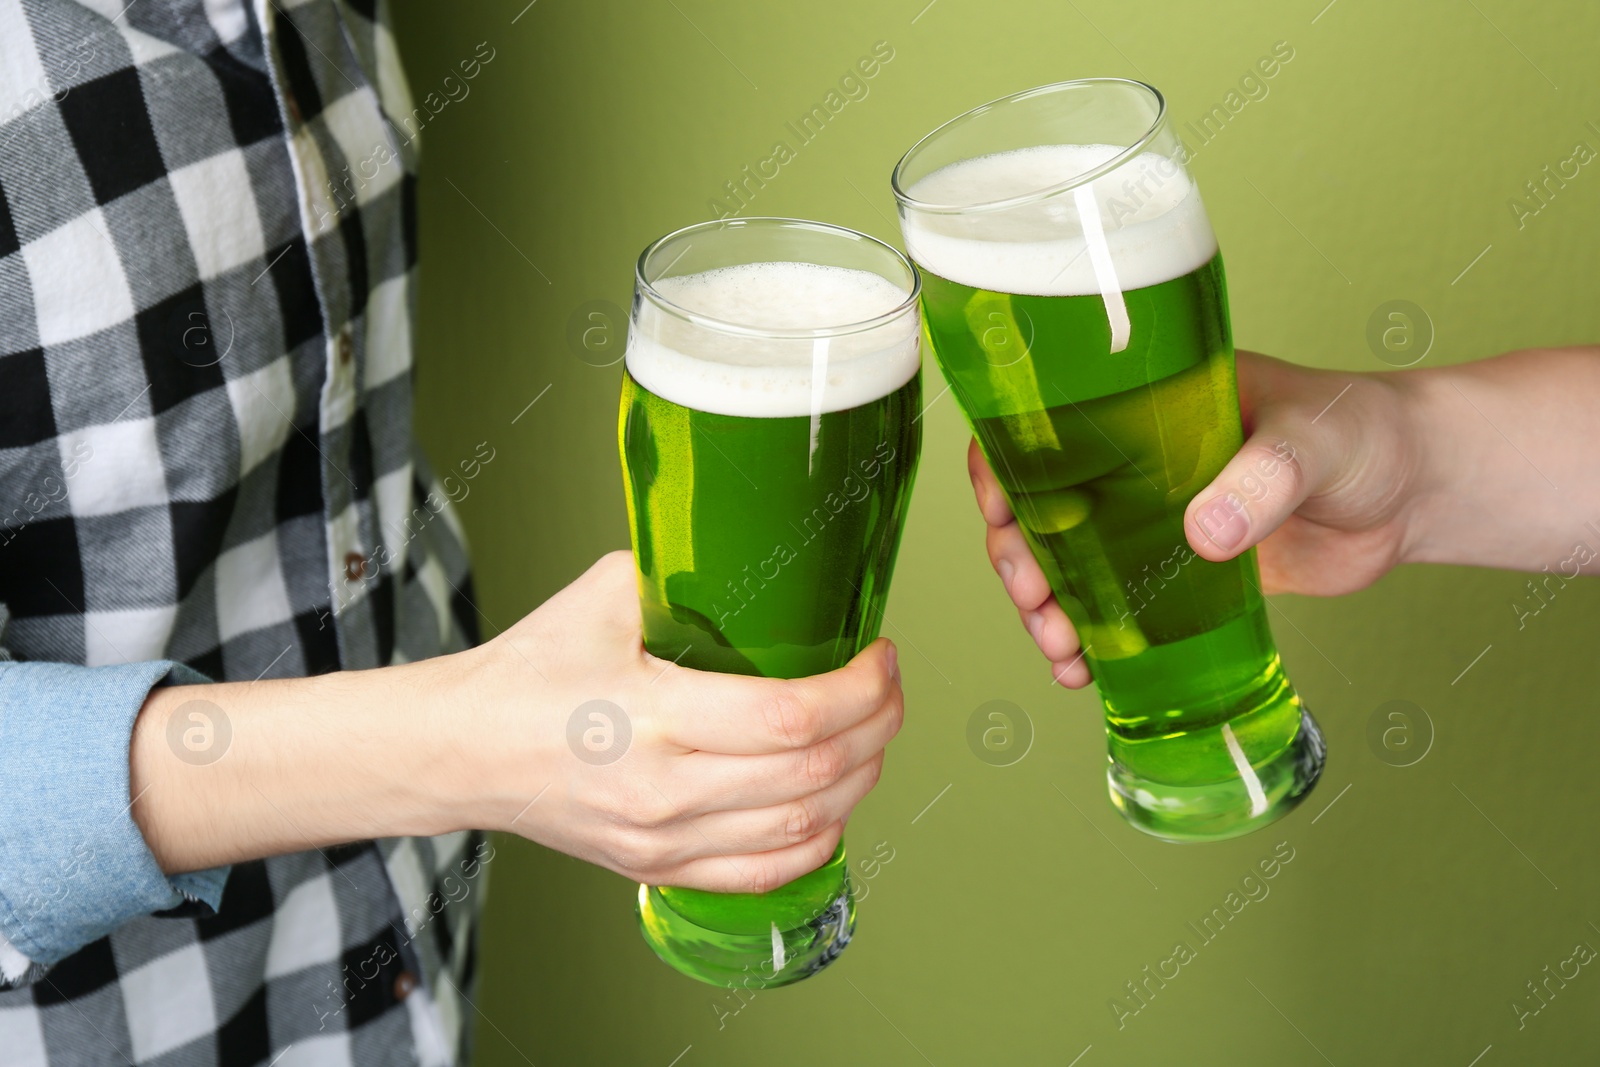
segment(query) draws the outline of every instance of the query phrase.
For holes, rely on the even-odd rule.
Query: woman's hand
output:
[[[1423,452],[1409,374],[1323,373],[1241,350],[1237,356],[1239,392],[1246,442],[1241,450],[1187,506],[1184,525],[1189,545],[1203,558],[1222,562],[1257,545],[1264,591],[1333,595],[1364,588],[1405,558],[1415,539],[1415,516]],[[1055,680],[1072,689],[1090,681],[1077,635],[1052,593],[975,439],[969,450],[969,471],[987,531],[988,553],[1025,626],[1051,664]]]
[[[502,635],[475,649],[401,666],[288,680],[157,687],[136,720],[130,755],[130,809],[161,867],[168,874],[365,838],[435,834],[472,827],[511,831],[639,881],[722,891],[764,892],[809,872],[830,858],[850,812],[880,777],[885,746],[902,725],[903,700],[892,643],[879,639],[837,672],[793,681],[704,673],[658,659],[644,652],[634,564],[628,552],[613,553]],[[220,758],[197,759],[175,741],[191,723],[227,728]],[[603,702],[579,713],[576,743],[568,727],[576,711],[593,701]],[[593,753],[580,738],[593,728],[602,744]]]
[[[893,644],[880,638],[843,668],[825,675],[790,681],[700,672],[651,656],[643,650],[636,573],[630,554],[616,551],[503,635],[468,653],[471,668],[462,672],[457,715],[471,733],[460,770],[493,785],[481,820],[643,882],[733,892],[764,892],[809,872],[830,858],[850,812],[880,778],[885,745],[900,729],[904,709]],[[590,701],[605,701],[579,715],[579,727],[627,750],[598,752],[603,764],[569,741],[569,718]]]

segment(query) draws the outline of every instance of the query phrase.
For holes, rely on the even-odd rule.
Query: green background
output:
[[[879,785],[848,829],[858,859],[887,841],[849,952],[822,977],[740,1003],[670,972],[637,937],[630,883],[519,840],[500,850],[482,946],[479,1064],[1163,1064],[1592,1063],[1600,1043],[1600,965],[1590,965],[1520,1030],[1511,1002],[1583,941],[1600,949],[1600,855],[1593,846],[1600,592],[1592,579],[1570,585],[1518,630],[1524,575],[1439,567],[1405,569],[1343,600],[1278,597],[1272,621],[1289,670],[1324,728],[1332,754],[1315,795],[1275,828],[1229,843],[1177,848],[1126,828],[1105,801],[1103,739],[1095,695],[1055,688],[988,566],[963,464],[968,435],[948,395],[928,411],[926,447],[885,631],[899,641],[909,712]],[[619,358],[635,257],[654,236],[709,216],[723,183],[760,160],[876,41],[889,41],[895,57],[745,211],[833,220],[899,243],[887,177],[900,152],[942,120],[1003,93],[1080,75],[1127,75],[1159,85],[1180,125],[1211,109],[1281,39],[1295,56],[1194,160],[1227,261],[1238,344],[1328,369],[1383,370],[1367,339],[1369,317],[1390,299],[1420,304],[1435,336],[1424,365],[1469,361],[1520,346],[1594,341],[1600,325],[1594,286],[1600,162],[1590,164],[1520,228],[1507,202],[1581,140],[1600,150],[1595,5],[1487,0],[1152,3],[913,0],[746,5],[712,0],[434,4],[397,5],[403,60],[419,97],[486,41],[495,58],[424,130],[418,425],[437,464],[448,465],[487,439],[499,453],[463,506],[491,633],[530,610],[627,537],[614,430]],[[1030,752],[1009,768],[982,763],[965,741],[972,710],[995,698],[1021,705],[1037,733]],[[1185,927],[1210,910],[1280,841],[1295,857],[1210,945]],[[1107,1002],[1183,938],[1198,955],[1120,1031]],[[1419,704],[1411,767],[1389,766],[1368,738],[1369,718],[1391,699]],[[568,339],[588,325],[590,351]]]

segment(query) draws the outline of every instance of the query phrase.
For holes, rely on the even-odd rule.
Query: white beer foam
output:
[[[626,353],[626,368],[640,385],[663,398],[696,410],[745,417],[813,416],[863,405],[903,386],[920,368],[918,320],[914,311],[866,331],[824,339],[744,337],[685,321],[644,299],[630,333]],[[652,287],[676,307],[749,329],[816,330],[864,321],[886,314],[905,302],[909,292],[873,272],[799,262],[757,262],[655,281]],[[814,366],[822,368],[820,386],[813,374]]]
[[[920,267],[949,280],[978,288],[1024,295],[1104,295],[1106,287],[1097,272],[1077,209],[1088,194],[1097,202],[1105,246],[1120,290],[1129,291],[1180,277],[1203,265],[1217,253],[1216,241],[1197,187],[1171,158],[1148,150],[1086,186],[1018,207],[959,215],[938,214],[905,207],[903,227],[908,253]],[[979,157],[950,164],[920,179],[908,191],[912,198],[932,205],[976,205],[1020,196],[1061,183],[1102,164],[1126,149],[1114,145],[1045,145]]]

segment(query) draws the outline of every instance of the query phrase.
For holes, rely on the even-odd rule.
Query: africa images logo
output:
[[[569,747],[577,759],[594,766],[604,766],[615,762],[625,755],[631,743],[631,721],[622,708],[611,701],[596,698],[579,705],[569,716],[566,733]]]

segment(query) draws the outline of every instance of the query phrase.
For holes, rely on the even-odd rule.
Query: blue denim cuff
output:
[[[160,683],[191,684],[209,681],[194,670],[168,660],[92,668],[58,663],[0,662],[0,903],[0,935],[36,964],[52,964],[139,916],[175,909],[217,909],[230,868],[164,876],[131,815],[129,754],[133,724],[150,690]]]

